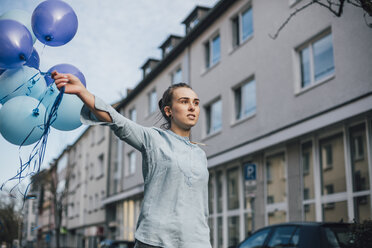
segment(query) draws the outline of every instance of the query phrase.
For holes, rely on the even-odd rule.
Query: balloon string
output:
[[[20,192],[23,196],[23,205],[28,198],[27,194],[30,186],[33,182],[32,178],[37,175],[40,171],[41,165],[44,159],[48,137],[50,132],[50,128],[53,123],[57,117],[57,111],[63,98],[65,87],[62,87],[51,108],[50,111],[46,111],[44,117],[44,124],[36,126],[33,128],[24,140],[19,147],[19,152],[20,168],[15,176],[9,179],[1,185],[0,190],[2,190],[6,183],[13,180],[18,180],[18,183],[14,186],[12,188],[9,193],[11,195],[12,191],[27,177],[31,177],[31,182],[28,184],[24,193]],[[39,128],[43,130],[43,135],[37,142],[34,146],[28,158],[27,162],[23,163],[21,156],[21,149],[35,128]],[[45,91],[43,96],[36,107],[33,111],[33,114],[38,114],[38,108],[41,103],[46,95],[48,91],[53,90],[52,83]],[[16,90],[11,93],[12,94],[24,85],[20,85]],[[33,80],[35,76],[39,74],[39,72],[30,79],[27,81]],[[26,169],[31,170],[32,168],[32,172],[26,173]],[[42,74],[42,72],[39,70],[40,74]],[[49,73],[43,73],[45,75]],[[1,100],[7,97],[2,98]]]

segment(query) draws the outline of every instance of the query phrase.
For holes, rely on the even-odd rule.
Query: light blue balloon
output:
[[[11,143],[17,145],[21,145],[25,141],[23,145],[29,145],[34,143],[39,140],[42,136],[44,131],[44,123],[45,107],[41,103],[38,107],[39,101],[31,97],[25,96],[18,96],[11,99],[4,104],[0,110],[0,132],[5,139]],[[38,112],[37,114],[34,114],[34,110],[37,108]],[[27,139],[25,142],[26,137]]]
[[[64,131],[68,131],[73,130],[81,126],[82,124],[80,120],[80,112],[83,105],[83,102],[75,95],[68,94],[64,94],[61,102],[58,108],[57,113],[55,120],[51,125],[56,129]],[[51,86],[47,88],[44,98],[42,102],[45,106],[47,110],[47,115],[49,116],[52,107],[59,93],[59,91],[55,85],[56,84],[52,84]]]
[[[22,66],[21,68],[13,69],[7,69],[4,73],[0,75],[0,103],[3,104],[10,99],[16,96],[29,96],[38,99],[40,99],[47,88],[45,80],[38,70],[27,66]],[[22,86],[20,85],[25,84]],[[16,88],[21,87],[18,89]]]
[[[36,39],[36,37],[33,32],[31,22],[32,17],[31,13],[29,13],[23,10],[18,9],[14,9],[7,12],[0,16],[0,20],[5,19],[9,19],[17,21],[24,25],[28,29],[32,36],[33,45],[35,43]]]

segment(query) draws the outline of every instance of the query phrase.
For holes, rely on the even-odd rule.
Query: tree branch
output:
[[[269,37],[273,39],[274,41],[277,38],[280,32],[288,23],[292,18],[293,17],[298,13],[305,9],[309,6],[315,3],[316,2],[312,1],[308,3],[300,8],[295,10],[295,11],[290,14],[290,15],[282,24],[274,35],[269,34]]]

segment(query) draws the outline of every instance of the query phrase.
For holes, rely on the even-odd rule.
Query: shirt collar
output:
[[[189,141],[190,143],[189,137],[181,136],[175,133],[169,129],[165,130],[172,135],[182,140]]]

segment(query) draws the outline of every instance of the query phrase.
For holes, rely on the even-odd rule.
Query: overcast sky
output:
[[[127,88],[133,88],[140,82],[142,75],[140,68],[149,57],[161,59],[161,52],[158,47],[165,41],[169,34],[184,36],[185,28],[181,23],[197,4],[208,7],[213,7],[218,0],[81,0],[77,1],[65,0],[74,10],[77,15],[79,23],[77,34],[70,42],[63,46],[57,47],[44,47],[38,40],[34,46],[40,55],[40,70],[45,71],[56,64],[65,63],[72,64],[81,70],[87,81],[87,87],[92,93],[97,95],[109,103],[113,103],[121,99]],[[46,152],[46,156],[42,167],[46,167],[54,158],[58,157],[66,146],[73,143],[87,127],[82,127],[74,131],[64,132],[53,129],[49,136]],[[0,184],[17,173],[19,166],[19,154],[18,147],[7,142],[4,138],[0,136]],[[0,15],[12,9],[23,9],[31,14],[42,0],[0,0]],[[27,156],[32,145],[22,150],[23,156]]]

